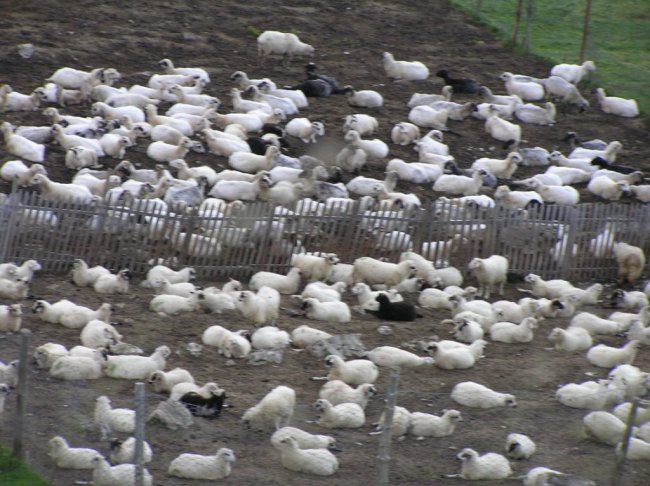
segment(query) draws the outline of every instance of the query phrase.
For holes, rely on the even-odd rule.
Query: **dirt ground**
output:
[[[511,53],[487,31],[439,0],[426,3],[366,1],[260,2],[169,2],[142,0],[135,8],[131,2],[11,2],[0,19],[0,83],[9,83],[19,92],[29,92],[62,65],[88,70],[100,66],[117,68],[124,76],[121,85],[142,84],[158,69],[157,60],[167,57],[179,65],[205,67],[213,79],[206,92],[218,96],[229,107],[230,73],[241,69],[253,77],[269,76],[281,86],[302,80],[304,62],[298,59],[285,68],[275,61],[258,63],[254,36],[247,29],[294,31],[317,49],[314,60],[324,73],[336,76],[341,83],[381,91],[386,106],[369,112],[380,120],[379,137],[388,141],[392,125],[407,118],[406,102],[413,92],[439,92],[442,84],[437,77],[418,83],[393,83],[384,76],[380,60],[382,51],[392,51],[398,59],[417,59],[427,64],[433,72],[444,67],[456,74],[470,76],[501,93],[498,76],[503,70],[545,77],[550,65]],[[309,378],[325,374],[324,364],[303,352],[286,351],[282,365],[255,367],[239,361],[232,368],[210,348],[197,358],[185,352],[185,343],[199,341],[204,328],[217,323],[236,330],[248,325],[235,313],[221,316],[186,314],[176,318],[162,318],[147,311],[150,293],[135,286],[132,294],[107,299],[118,306],[114,318],[126,339],[149,353],[160,343],[174,348],[167,369],[179,366],[189,369],[200,383],[214,380],[227,390],[233,407],[216,420],[197,419],[192,429],[171,432],[158,425],[147,426],[146,435],[154,450],[154,460],[149,467],[157,485],[203,484],[170,478],[165,471],[171,459],[184,452],[209,454],[224,446],[232,448],[238,456],[231,477],[223,482],[234,484],[365,484],[374,480],[378,437],[366,435],[381,413],[388,374],[383,371],[378,382],[379,395],[367,407],[367,425],[358,430],[330,431],[303,422],[316,418],[311,408],[321,384]],[[393,444],[392,485],[459,484],[464,481],[439,479],[439,475],[459,472],[455,454],[464,447],[501,452],[507,432],[526,433],[536,441],[539,450],[532,460],[514,464],[515,476],[539,465],[586,476],[606,485],[615,464],[612,448],[580,439],[581,418],[587,412],[564,407],[552,398],[557,385],[605,376],[606,370],[591,368],[582,355],[561,355],[548,349],[547,332],[566,321],[544,320],[533,343],[525,345],[488,344],[485,358],[469,371],[446,371],[435,368],[404,371],[397,404],[410,410],[436,413],[445,408],[460,408],[464,419],[452,437],[419,441],[410,438]],[[132,382],[106,379],[81,383],[61,382],[34,368],[30,373],[27,461],[54,486],[90,479],[91,473],[56,469],[44,452],[48,438],[61,433],[75,446],[87,446],[108,452],[91,423],[95,397],[107,393],[116,407],[132,407]],[[298,391],[294,424],[338,438],[340,471],[332,478],[315,478],[284,470],[268,443],[269,432],[243,430],[239,422],[242,412],[278,384],[290,385]],[[647,168],[650,152],[649,133],[640,120],[616,119],[593,108],[584,114],[560,105],[555,127],[523,127],[527,146],[568,149],[561,139],[570,128],[586,138],[622,141],[621,162]],[[377,318],[356,316],[350,325],[312,324],[329,332],[360,332],[367,349],[384,344],[397,345],[434,336],[448,338],[448,328],[440,322],[448,313],[426,311],[426,317],[411,324],[389,323],[395,332],[390,336],[379,335]],[[315,148],[291,140],[291,154],[313,153],[331,163],[340,144],[342,117],[355,111],[340,97],[312,100],[303,115],[324,122],[328,135]],[[475,410],[455,406],[448,394],[455,383],[472,380],[518,396],[517,409]],[[504,155],[476,119],[449,124],[461,136],[447,135],[451,151],[464,168],[483,154]],[[95,292],[74,287],[64,276],[38,275],[31,294],[50,301],[66,298],[94,308],[104,300]],[[70,347],[78,343],[78,331],[45,324],[26,311],[24,327],[33,330],[33,347],[52,340]],[[55,180],[69,180],[73,174],[64,167],[62,149],[49,146],[46,165]],[[644,462],[628,464],[624,484],[646,486],[650,467]],[[17,336],[0,339],[0,359],[6,362],[18,357]],[[6,114],[3,118],[14,123],[39,124],[47,122],[39,112]],[[127,151],[127,158],[145,168],[154,165],[145,155],[145,141]],[[11,443],[13,406],[11,401],[3,417],[0,435],[5,446]],[[225,168],[225,158],[197,154],[188,160]],[[35,56],[26,61],[17,55],[15,45],[28,42],[36,46]],[[306,322],[285,312],[278,325],[288,331]],[[400,183],[399,190],[413,190],[428,200],[433,196],[429,188]],[[410,161],[416,159],[410,148],[391,147],[392,154]],[[644,369],[650,368],[650,354],[643,348],[635,364]],[[149,411],[164,397],[149,393],[146,404]],[[383,167],[374,163],[363,172],[381,177]],[[622,344],[624,338],[612,337],[601,342]],[[510,286],[506,298],[522,296]],[[0,163],[13,158],[0,149]],[[85,113],[88,107],[75,107],[69,113]],[[285,299],[284,308],[294,307]],[[604,316],[609,309],[597,309]]]

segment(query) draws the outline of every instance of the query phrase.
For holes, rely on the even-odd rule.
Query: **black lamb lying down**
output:
[[[224,406],[224,402],[227,397],[225,390],[219,389],[213,392],[212,392],[209,398],[207,398],[195,392],[189,392],[183,395],[179,400],[192,414],[192,415],[210,418],[215,418],[219,417],[221,410]]]
[[[414,305],[404,302],[391,302],[386,294],[381,293],[376,296],[376,301],[379,302],[379,307],[378,311],[373,312],[376,316],[383,320],[394,321],[413,321],[418,317],[423,317],[418,314]]]

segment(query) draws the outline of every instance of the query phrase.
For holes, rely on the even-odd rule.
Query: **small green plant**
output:
[[[0,447],[0,484],[4,485],[21,486],[47,486],[47,482],[42,479],[34,472],[28,469],[24,463],[12,456],[10,451],[4,447]]]
[[[262,32],[261,30],[253,26],[247,26],[245,30],[247,34],[258,37]]]

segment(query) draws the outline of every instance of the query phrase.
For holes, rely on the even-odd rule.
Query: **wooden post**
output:
[[[137,382],[135,385],[135,410],[136,414],[135,439],[136,440],[134,457],[135,471],[135,486],[144,486],[143,471],[143,460],[144,438],[145,412],[145,385],[141,382]]]
[[[628,450],[629,444],[633,429],[639,404],[639,398],[635,398],[632,402],[626,425],[622,446],[620,453],[617,457],[614,473],[611,482],[612,486],[623,486],[622,476]]]
[[[382,432],[379,443],[378,464],[378,473],[377,486],[385,486],[389,485],[389,468],[391,456],[390,455],[393,417],[398,391],[400,376],[400,370],[391,370],[390,380],[387,392],[387,397],[386,406],[384,414],[384,421],[382,425]]]
[[[520,25],[522,6],[522,0],[517,0],[516,6],[515,17],[512,35],[512,43],[516,45]]]
[[[483,0],[476,0],[476,15],[479,16],[481,12]]]
[[[526,51],[530,51],[530,42],[532,22],[533,18],[534,6],[534,0],[526,0],[526,19],[525,32],[524,37],[523,46]]]
[[[586,48],[588,40],[591,9],[592,1],[590,0],[586,0],[583,28],[582,38],[579,56],[579,62],[582,64],[585,60]]]
[[[28,355],[31,337],[31,331],[23,328],[20,332],[21,338],[19,355],[18,378],[18,386],[16,404],[16,409],[14,433],[13,450],[13,456],[20,460],[24,460],[23,436],[24,430],[26,402],[27,398],[27,372],[29,365]]]

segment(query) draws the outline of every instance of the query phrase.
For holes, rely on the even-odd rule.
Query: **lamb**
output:
[[[293,415],[295,403],[295,392],[292,388],[281,385],[272,390],[257,404],[253,407],[247,409],[242,418],[245,425],[249,426],[253,422],[264,424],[272,422],[276,430],[288,425]]]
[[[421,105],[411,108],[407,117],[410,122],[420,127],[431,128],[439,130],[447,130],[447,123],[449,116],[448,110],[444,109],[437,110],[427,105]]]
[[[544,202],[562,205],[574,205],[578,204],[580,197],[579,192],[574,188],[570,186],[559,186],[547,185],[538,180],[534,179],[529,183],[529,187],[537,192],[543,198]]]
[[[576,86],[563,78],[559,76],[551,76],[543,81],[544,86],[548,95],[553,98],[556,98],[564,102],[577,105],[580,109],[580,111],[584,111],[590,106],[588,101],[583,97]]]
[[[505,479],[512,475],[512,470],[508,461],[504,456],[496,453],[487,453],[480,456],[475,450],[468,448],[464,448],[456,457],[462,461],[461,473],[457,475],[445,475],[445,477],[456,477],[469,480],[484,480]]]
[[[96,457],[92,460],[94,466],[92,483],[96,486],[111,486],[119,484],[121,486],[136,486],[135,475],[135,465],[131,464],[123,464],[115,466],[110,466],[106,460],[102,457]],[[151,474],[145,469],[143,469],[143,486],[153,486],[153,481]]]
[[[184,137],[179,140],[178,144],[173,145],[160,141],[151,143],[147,148],[147,156],[156,161],[161,162],[170,162],[177,159],[183,159],[193,146],[193,141],[186,137]]]
[[[527,343],[532,341],[533,337],[533,330],[537,328],[537,320],[533,317],[526,317],[521,321],[519,325],[508,322],[496,322],[490,329],[490,336],[493,341],[496,341],[508,343]]]
[[[479,283],[479,288],[478,295],[487,299],[496,285],[498,285],[499,294],[503,296],[504,286],[507,279],[507,274],[509,266],[507,258],[500,255],[493,255],[485,259],[477,258],[472,259],[468,265],[468,267],[474,274]]]
[[[190,123],[186,120],[176,118],[169,116],[158,115],[156,105],[150,104],[145,107],[145,111],[148,123],[153,127],[160,125],[167,125],[177,130],[185,136],[189,137],[194,134],[194,129]],[[259,123],[260,127],[261,123]]]
[[[384,181],[363,176],[358,176],[353,178],[346,184],[346,188],[351,192],[363,196],[378,196],[383,190],[392,191],[399,181],[399,175],[396,171],[391,171],[386,173]]]
[[[494,193],[494,199],[500,202],[505,207],[511,209],[524,209],[535,205],[539,205],[543,204],[543,199],[536,191],[512,191],[507,185],[502,185],[497,187],[496,191]]]
[[[154,391],[158,393],[164,392],[171,393],[174,386],[180,383],[196,383],[190,372],[182,368],[177,367],[167,372],[161,370],[153,371],[148,377],[147,382],[153,385]]]
[[[406,278],[415,276],[417,269],[411,260],[404,260],[397,264],[384,262],[368,257],[362,257],[356,259],[353,263],[354,268],[353,275],[353,281],[358,282],[363,281],[370,285],[379,284],[383,284],[389,287],[396,285]]]
[[[505,159],[501,159],[479,158],[472,163],[471,169],[476,170],[482,169],[488,171],[496,177],[502,179],[511,179],[518,166],[518,164],[522,162],[522,156],[516,152],[510,152]]]
[[[20,329],[22,321],[22,304],[13,304],[11,305],[0,305],[0,332],[16,332]]]
[[[270,320],[274,320],[278,318],[280,299],[280,295],[278,291],[270,287],[262,286],[256,294],[250,291],[241,291],[236,301],[236,306],[245,317],[256,324],[262,324]]]
[[[494,139],[504,142],[504,148],[517,147],[521,141],[521,127],[517,125],[502,119],[498,114],[496,109],[492,106],[491,106],[484,125],[485,131],[489,133]]]
[[[644,271],[646,262],[646,258],[642,249],[624,242],[618,242],[613,245],[612,250],[618,266],[618,278],[621,283],[626,281],[633,285],[638,279]]]
[[[294,329],[291,334],[291,342],[300,348],[304,349],[319,341],[326,340],[332,337],[332,335],[324,331],[304,325],[301,325]]]
[[[418,412],[414,412],[410,414],[410,421],[408,431],[409,434],[416,436],[416,440],[422,440],[426,437],[444,437],[452,435],[458,422],[462,421],[462,416],[460,412],[451,408],[450,410],[444,410],[441,416]]]
[[[586,188],[593,194],[605,200],[613,201],[617,201],[622,197],[624,193],[629,193],[629,185],[623,181],[614,181],[608,177],[604,176],[599,176],[590,180]]]
[[[190,267],[186,267],[178,271],[175,271],[163,265],[156,265],[147,272],[146,279],[140,285],[144,287],[153,287],[156,282],[163,278],[167,279],[172,284],[184,282],[188,282],[195,278],[196,272],[194,268]]]
[[[29,168],[20,160],[6,161],[0,168],[0,177],[8,182],[12,183],[15,181],[20,186],[26,185],[36,173],[42,173],[47,175],[47,171],[42,164],[32,164]]]
[[[371,361],[362,359],[351,360],[346,362],[341,357],[334,355],[330,355],[325,358],[325,363],[332,368],[327,376],[327,380],[340,380],[350,385],[355,385],[372,384],[377,380],[379,373],[377,365]]]
[[[28,95],[14,91],[9,85],[3,85],[0,89],[0,112],[23,111],[37,111],[40,106],[42,92],[40,88],[38,88]]]
[[[429,78],[429,69],[422,63],[418,61],[396,61],[391,53],[385,51],[382,55],[382,60],[384,69],[387,76],[396,80],[423,80]]]
[[[292,56],[296,55],[301,56],[313,56],[314,52],[314,48],[310,45],[303,42],[294,34],[275,31],[265,31],[257,37],[258,55],[263,59],[272,54],[278,54],[283,56],[283,64],[291,60]]]
[[[545,280],[535,274],[530,273],[524,277],[524,281],[532,285],[530,292],[536,297],[559,298],[576,289],[570,282],[561,279]]]
[[[381,94],[373,90],[356,90],[351,86],[347,86],[344,89],[347,99],[349,105],[354,107],[377,108],[383,106],[383,98]]]
[[[444,174],[438,177],[432,187],[434,191],[447,193],[450,194],[461,194],[465,196],[473,195],[477,195],[483,183],[483,178],[486,174],[486,170],[481,169],[474,171],[471,177],[461,175],[449,174]]]
[[[299,448],[304,449],[329,449],[335,446],[335,440],[332,436],[311,434],[300,429],[288,426],[280,429],[273,433],[270,439],[272,446],[277,449],[280,449],[280,442],[288,437],[292,437],[296,442]]]
[[[129,282],[131,278],[131,272],[127,269],[123,269],[114,275],[112,274],[102,275],[97,279],[93,285],[94,290],[99,293],[106,294],[116,294],[114,293],[124,294],[128,293],[129,287]]]
[[[38,368],[49,370],[54,362],[60,357],[68,355],[68,351],[63,345],[56,343],[48,342],[36,348],[33,354],[34,359]]]
[[[355,130],[349,130],[346,134],[344,138],[345,141],[354,147],[364,150],[369,158],[381,159],[386,157],[389,152],[388,146],[380,139],[371,139],[373,140],[362,139],[360,133]]]
[[[333,428],[358,428],[364,425],[365,421],[365,415],[362,407],[355,403],[342,403],[338,405],[332,405],[327,399],[319,399],[315,402],[314,407],[319,413],[318,424],[324,427]]]
[[[500,79],[504,81],[506,90],[510,95],[516,95],[525,101],[536,101],[540,100],[544,97],[545,91],[543,85],[533,82],[527,82],[520,79],[513,74],[508,72],[505,72],[500,75]]]
[[[598,88],[596,91],[598,101],[603,112],[623,117],[635,117],[639,115],[639,111],[637,101],[633,99],[626,99],[618,97],[607,96],[603,88]]]
[[[411,352],[390,346],[381,346],[370,350],[365,356],[377,366],[384,366],[392,369],[407,368],[413,368],[425,365],[429,366],[434,364],[434,359],[430,357],[420,357]]]
[[[575,351],[583,351],[592,347],[593,341],[589,331],[581,327],[569,327],[568,329],[554,328],[548,336],[549,341],[553,342],[556,350],[572,352]]]
[[[408,108],[412,108],[419,105],[427,105],[434,102],[439,101],[451,101],[452,96],[453,92],[453,87],[449,85],[445,85],[441,90],[441,94],[434,94],[414,93],[409,100],[407,104]]]
[[[293,436],[289,436],[278,441],[276,448],[280,449],[281,457],[281,462],[284,467],[290,470],[310,474],[321,476],[329,476],[335,473],[338,468],[338,460],[330,451],[321,448],[315,449],[304,449],[300,448],[297,440]]]
[[[282,294],[289,295],[296,293],[300,284],[300,282],[302,273],[299,267],[292,267],[286,276],[271,272],[258,272],[253,275],[249,282],[249,287],[253,290],[259,290],[262,286],[267,286],[275,289]]]
[[[589,312],[581,312],[573,317],[569,324],[569,327],[580,327],[586,330],[591,334],[603,334],[614,335],[623,331],[624,325],[619,322],[614,321],[601,318]]]
[[[404,180],[410,182],[418,184],[435,182],[442,174],[443,170],[439,167],[431,164],[415,162],[411,163],[407,163],[400,159],[391,159],[386,166],[386,171],[395,171],[398,173],[400,180]]]
[[[38,173],[33,176],[29,184],[31,186],[38,186],[42,197],[47,200],[64,203],[88,204],[92,201],[93,195],[89,189],[84,186],[73,184],[58,183],[51,180],[44,174]]]
[[[614,404],[622,402],[624,398],[624,391],[607,380],[600,380],[597,382],[587,382],[579,384],[571,383],[560,387],[556,392],[556,399],[564,405],[574,408],[581,408],[593,410],[600,410],[608,407]]]
[[[109,457],[111,462],[116,465],[123,464],[135,464],[135,452],[136,440],[133,436],[125,440],[114,438],[111,440],[109,446],[110,450]],[[149,444],[145,440],[143,443],[142,464],[151,462],[152,458],[152,450]]]
[[[95,349],[94,357],[90,357],[62,356],[55,360],[52,364],[49,371],[52,376],[59,379],[68,380],[97,379],[104,375],[102,370],[106,359],[104,352]]]
[[[456,340],[466,343],[472,343],[483,338],[484,334],[484,331],[481,324],[468,318],[461,318],[455,317],[453,320],[455,324],[454,327],[454,336]]]
[[[157,294],[162,295],[174,295],[184,297],[189,297],[197,291],[196,286],[190,282],[181,282],[173,284],[169,282],[169,280],[165,278],[160,278],[154,285]]]
[[[177,295],[167,294],[157,295],[150,301],[149,308],[152,311],[162,315],[170,316],[179,314],[183,312],[193,312],[199,308],[199,301],[203,295],[203,292],[192,293],[189,297],[184,297]]]
[[[479,338],[468,345],[452,342],[453,344],[448,345],[444,342],[432,342],[427,345],[427,351],[434,354],[435,365],[443,369],[467,369],[473,367],[475,363],[482,355],[485,346],[487,342]]]
[[[340,380],[332,380],[324,384],[319,391],[319,398],[328,400],[333,405],[337,405],[343,403],[355,403],[365,410],[369,399],[377,394],[375,387],[371,384],[366,384],[360,385],[355,389],[344,382]]]
[[[397,440],[403,440],[408,432],[410,426],[411,414],[405,407],[395,406],[393,412],[393,421],[390,428],[392,436],[397,438]],[[376,426],[374,431],[369,433],[368,435],[377,435],[382,433],[384,429],[385,419],[385,412],[382,412],[378,422],[374,423]]]
[[[420,139],[420,130],[418,126],[414,124],[407,122],[401,122],[396,124],[391,131],[391,139],[393,143],[404,146],[412,143],[419,139]]]
[[[311,319],[332,322],[338,322],[343,323],[350,322],[351,318],[351,311],[346,303],[337,301],[329,302],[321,302],[313,298],[308,298],[303,300],[301,307],[305,312],[306,317]]]
[[[28,283],[22,280],[17,281],[8,279],[0,278],[0,298],[12,300],[22,300],[28,297],[29,290]]]
[[[612,368],[621,364],[631,364],[634,360],[641,342],[635,340],[631,340],[621,348],[615,348],[600,344],[589,349],[586,356],[588,361],[593,365],[606,368]]]
[[[159,346],[152,355],[148,357],[142,356],[127,355],[117,356],[108,356],[105,368],[106,375],[113,378],[131,379],[146,380],[153,371],[162,370],[166,364],[166,358],[170,356],[171,352],[167,346]]]
[[[19,379],[18,374],[19,360],[14,360],[5,365],[1,360],[0,363],[0,383],[7,385],[8,387],[15,388],[18,384]]]
[[[54,462],[58,468],[73,469],[94,469],[92,459],[96,457],[102,457],[98,451],[88,448],[71,448],[63,437],[59,436],[54,436],[48,442],[48,455]]]
[[[305,254],[294,254],[291,258],[291,265],[300,269],[303,277],[309,281],[319,281],[323,280],[328,276],[334,265],[340,262],[335,253],[328,253],[326,254],[315,255]]]
[[[624,436],[626,425],[623,421],[611,413],[603,411],[593,411],[583,417],[583,431],[589,437],[593,438],[597,441],[605,444],[613,446],[622,441]]]
[[[289,345],[290,341],[289,334],[285,331],[283,331],[274,326],[266,326],[257,328],[251,337],[251,343],[253,347],[259,350],[273,350],[282,349]]]
[[[220,448],[215,455],[207,456],[197,454],[185,453],[180,455],[172,460],[168,468],[168,474],[174,476],[182,478],[212,480],[217,480],[225,478],[230,475],[232,468],[232,464],[236,459],[234,452],[230,449],[226,448]]]
[[[496,392],[480,384],[469,381],[456,384],[452,390],[451,394],[451,398],[459,404],[470,407],[483,408],[489,408],[506,406],[507,407],[516,407],[517,403],[514,395]]]
[[[130,409],[122,408],[113,409],[111,406],[111,400],[106,396],[101,396],[96,399],[96,403],[94,411],[94,421],[100,428],[102,433],[102,437],[106,438],[107,434],[113,431],[125,433],[133,433],[135,430],[135,411]]]
[[[372,134],[378,127],[378,123],[377,119],[369,115],[358,113],[356,114],[346,116],[343,126],[343,131],[347,133],[348,131],[353,130],[357,131],[362,136],[367,136]]]
[[[505,448],[506,454],[513,459],[529,459],[536,451],[536,445],[529,437],[523,434],[511,433],[506,437]]]
[[[546,102],[543,107],[531,104],[524,104],[517,107],[514,112],[516,117],[522,122],[540,125],[552,125],[555,123],[556,109],[555,105],[551,102]]]
[[[590,60],[587,60],[580,65],[568,64],[560,64],[553,66],[550,72],[551,76],[558,76],[576,85],[581,81],[583,77],[596,70],[594,62]]]
[[[233,169],[247,173],[257,173],[266,170],[270,170],[276,163],[276,159],[280,151],[278,147],[270,145],[266,149],[264,155],[259,155],[248,152],[234,152],[229,156],[228,163]]]
[[[190,168],[184,160],[180,159],[176,159],[169,162],[170,167],[172,167],[178,170],[177,177],[182,180],[194,180],[198,183],[201,177],[205,177],[209,186],[212,186],[217,180],[217,172],[209,166],[204,165]]]

